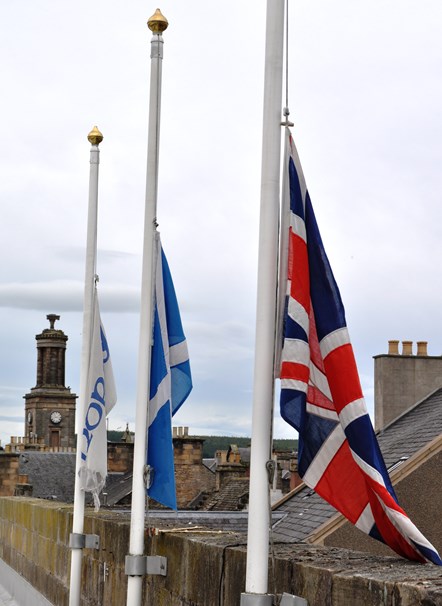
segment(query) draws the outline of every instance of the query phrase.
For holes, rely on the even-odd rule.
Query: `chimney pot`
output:
[[[412,341],[402,341],[402,355],[413,355],[412,349],[413,343]]]
[[[426,356],[428,355],[427,350],[428,341],[418,341],[417,344],[417,355],[422,356]]]
[[[389,340],[388,343],[388,355],[399,355],[399,340]]]

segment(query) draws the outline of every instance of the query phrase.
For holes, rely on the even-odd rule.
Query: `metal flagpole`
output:
[[[266,42],[265,61],[261,186],[256,332],[250,480],[246,582],[246,593],[241,594],[241,606],[271,606],[274,597],[267,594],[268,586],[269,526],[270,516],[269,477],[266,465],[271,456],[271,436],[274,390],[274,365],[279,216],[281,122],[284,24],[284,0],[267,0]]]
[[[136,428],[135,432],[131,515],[129,553],[126,557],[125,569],[128,576],[127,606],[140,606],[141,602],[143,575],[147,572],[143,556],[146,492],[144,474],[146,463],[147,437],[147,423],[150,375],[150,361],[153,315],[154,236],[156,229],[156,219],[159,147],[161,85],[163,46],[162,32],[167,28],[168,23],[158,8],[148,22],[148,26],[153,35],[151,41],[151,67],[148,134],[148,143],[144,235],[141,299],[136,408]]]
[[[90,168],[89,191],[85,275],[83,317],[82,357],[80,379],[80,395],[76,413],[76,426],[77,440],[73,519],[73,526],[70,540],[71,552],[71,566],[70,583],[69,606],[79,606],[81,594],[81,576],[84,520],[85,498],[85,492],[81,488],[78,474],[81,463],[81,424],[83,420],[87,397],[87,377],[89,365],[94,304],[94,295],[96,264],[97,240],[98,190],[99,162],[99,145],[104,137],[95,125],[87,137],[91,144],[90,157]]]

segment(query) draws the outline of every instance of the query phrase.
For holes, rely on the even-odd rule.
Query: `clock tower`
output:
[[[62,330],[58,330],[54,326],[60,316],[50,313],[47,317],[50,324],[49,328],[43,330],[41,334],[36,335],[37,347],[37,379],[36,384],[25,397],[25,437],[29,439],[29,443],[36,441],[50,448],[76,448],[75,433],[75,406],[77,396],[71,392],[70,388],[65,386],[65,357],[67,337]]]

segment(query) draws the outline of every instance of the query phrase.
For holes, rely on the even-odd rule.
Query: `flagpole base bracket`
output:
[[[272,606],[274,603],[274,596],[270,594],[243,593],[242,592],[240,606]]]
[[[280,605],[281,606],[308,606],[308,602],[304,598],[290,594],[286,593],[283,593],[281,598]]]
[[[135,576],[154,575],[167,576],[167,558],[162,556],[150,556],[130,555],[126,555],[125,560],[125,574],[129,576]]]
[[[98,535],[93,534],[89,534],[71,533],[69,539],[69,547],[72,549],[78,549],[89,548],[98,550],[100,546],[100,540]]]

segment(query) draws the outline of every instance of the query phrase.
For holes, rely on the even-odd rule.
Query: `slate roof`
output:
[[[304,485],[300,485],[294,492],[291,497],[286,500],[279,506],[276,503],[275,510],[286,515],[273,526],[273,538],[275,542],[280,542],[289,543],[305,541],[310,534],[323,523],[336,513],[336,509],[330,505],[325,501],[311,489]]]
[[[249,478],[233,478],[228,481],[225,484],[218,492],[214,492],[204,503],[202,508],[205,510],[220,511],[234,511],[243,510],[248,503],[249,497]]]
[[[203,465],[207,468],[212,472],[215,473],[217,464],[217,462],[215,458],[203,458],[202,461]]]
[[[28,482],[32,487],[32,497],[61,501],[67,503],[74,503],[74,490],[76,457],[75,453],[55,452],[43,452],[27,450],[19,456],[19,473],[28,475]],[[113,506],[129,494],[132,488],[132,472],[125,474],[109,474],[106,481],[106,485],[103,492],[107,493],[107,501],[101,494],[100,499],[102,506],[106,503]],[[86,493],[86,504],[92,504],[92,498],[90,493]]]
[[[377,434],[378,442],[388,469],[412,456],[426,446],[435,438],[442,434],[442,389],[438,389],[387,426]],[[275,505],[274,510],[286,515],[279,521],[273,526],[273,537],[275,541],[291,543],[305,541],[310,534],[334,515],[337,511],[307,486],[301,485],[286,497],[280,503]]]
[[[123,474],[110,473],[107,477],[106,481],[106,485],[103,491],[107,496],[100,498],[103,505],[113,507],[132,493],[132,485],[133,473],[131,470],[129,473]]]
[[[250,465],[250,461],[251,447],[239,447],[238,450],[240,454],[242,463],[245,463]]]
[[[377,434],[379,444],[388,469],[403,457],[410,457],[435,438],[442,434],[442,389],[438,389],[423,400],[387,426]]]
[[[19,473],[28,475],[28,481],[33,487],[32,497],[56,500],[72,504],[74,497],[75,465],[76,459],[75,453],[56,452],[40,452],[28,450],[19,455]]]

